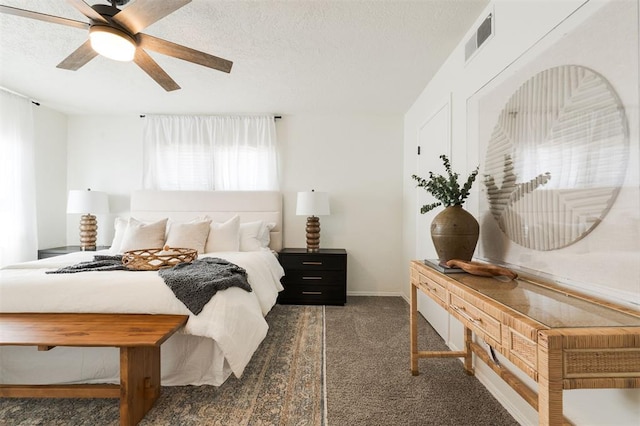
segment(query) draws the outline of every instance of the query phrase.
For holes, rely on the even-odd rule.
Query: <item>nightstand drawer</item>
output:
[[[344,304],[346,296],[344,287],[321,285],[296,285],[294,286],[285,287],[284,291],[280,293],[280,299],[285,301],[290,304]]]
[[[330,255],[309,253],[307,254],[288,254],[285,256],[281,256],[280,260],[282,265],[285,270],[293,269],[316,270],[342,270],[346,269],[346,255]]]
[[[284,289],[279,295],[278,302],[282,304],[315,304],[342,305],[346,304],[347,284],[347,254],[345,249],[321,249],[317,252],[309,252],[302,248],[286,248],[279,252],[279,260],[285,272],[284,276],[281,281]]]
[[[346,282],[346,271],[334,270],[287,270],[283,279],[283,284],[288,285],[325,285],[344,286]]]

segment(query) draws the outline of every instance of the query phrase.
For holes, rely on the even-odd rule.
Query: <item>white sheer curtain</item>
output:
[[[8,264],[37,259],[37,232],[36,207],[35,171],[33,118],[32,105],[29,99],[0,90],[0,267]]]
[[[277,141],[273,116],[146,116],[143,133],[143,186],[147,189],[176,190],[278,190]]]

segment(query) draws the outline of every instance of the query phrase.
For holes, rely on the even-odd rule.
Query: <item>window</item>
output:
[[[144,134],[144,159],[143,186],[148,189],[173,190],[278,190],[276,136],[273,116],[149,116],[145,119]]]

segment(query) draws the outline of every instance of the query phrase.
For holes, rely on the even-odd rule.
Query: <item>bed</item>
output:
[[[80,252],[8,266],[0,270],[0,312],[93,312],[186,314],[189,319],[184,329],[162,345],[162,385],[220,385],[232,374],[239,378],[267,332],[268,327],[265,317],[276,302],[278,292],[282,290],[280,279],[284,273],[275,255],[282,247],[282,198],[280,193],[267,191],[133,191],[131,198],[130,220],[116,219],[114,241],[110,250],[94,252]],[[135,225],[147,233],[152,224],[168,220],[163,237],[166,243],[191,241],[196,236],[192,231],[206,222],[210,232],[205,242],[199,241],[199,259],[210,257],[226,260],[246,269],[251,292],[235,287],[217,292],[196,315],[177,298],[156,271],[97,271],[62,274],[46,273],[81,262],[92,260],[95,255],[115,255],[131,244],[131,228]],[[6,347],[0,347],[0,382],[5,383],[41,384],[78,383],[119,383],[119,361],[117,348],[75,348],[59,347],[47,352],[39,352],[29,347]]]

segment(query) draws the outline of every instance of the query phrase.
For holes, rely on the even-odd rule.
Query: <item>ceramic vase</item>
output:
[[[460,206],[452,206],[447,207],[434,218],[431,224],[431,235],[440,263],[453,259],[457,259],[469,261],[472,259],[479,236],[479,225],[475,217],[465,210]]]

